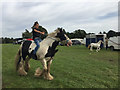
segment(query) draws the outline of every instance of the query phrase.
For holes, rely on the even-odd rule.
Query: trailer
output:
[[[106,34],[96,34],[98,35],[94,34],[88,34],[90,35],[86,35],[86,46],[87,48],[89,44],[90,45],[92,43],[96,43],[100,40],[102,40],[104,43],[105,44],[101,43],[101,45],[100,47],[102,48],[107,46],[106,45],[105,42]]]
[[[120,49],[120,43],[119,39],[120,41],[120,36],[115,37],[117,36],[113,37],[110,37],[108,40],[108,48],[110,48],[110,50],[119,49]]]

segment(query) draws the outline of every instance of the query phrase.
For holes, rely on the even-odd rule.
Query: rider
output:
[[[39,23],[37,21],[35,22],[34,23],[34,24],[32,28],[33,38],[34,41],[36,45],[35,49],[32,54],[32,57],[35,58],[36,58],[36,55],[35,55],[40,46],[39,43],[40,42],[42,41],[41,37],[42,33],[44,36],[45,33],[40,31],[39,27]]]

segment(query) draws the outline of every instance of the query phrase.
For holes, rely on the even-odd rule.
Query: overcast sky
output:
[[[118,29],[118,0],[107,0],[109,1],[104,0],[100,2],[95,1],[95,2],[88,0],[83,1],[85,2],[79,1],[69,1],[67,0],[59,2],[57,0],[45,1],[37,2],[39,1],[34,2],[34,0],[30,0],[26,2],[17,2],[16,0],[12,0],[12,2],[9,2],[6,0],[3,2],[2,3],[2,36],[5,37],[15,37],[13,38],[21,37],[23,32],[27,29],[32,32],[31,28],[34,22],[37,21],[41,24],[40,25],[47,29],[49,33],[53,31],[58,27],[62,27],[68,32],[73,32],[74,30],[81,29],[85,30],[87,32],[99,33],[101,30],[101,32],[105,31],[107,32],[111,29],[117,31]],[[0,27],[1,29],[1,25]]]

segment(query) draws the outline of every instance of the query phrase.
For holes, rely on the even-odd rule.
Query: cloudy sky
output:
[[[10,0],[5,0],[1,2],[2,6],[2,36],[5,37],[15,37],[13,38],[21,37],[23,32],[27,29],[32,32],[31,27],[35,21],[38,21],[43,27],[47,29],[49,33],[53,31],[58,27],[63,27],[65,30],[69,32],[73,32],[74,30],[81,29],[85,30],[87,32],[92,32],[97,33],[105,31],[107,32],[111,29],[115,30],[116,32],[118,29],[118,0],[103,0],[98,2],[98,0],[96,1],[85,0],[84,2],[82,1],[70,0],[68,3],[68,0],[61,1],[55,0],[47,1],[49,0],[41,1],[29,0],[29,3],[28,1],[24,2],[22,1],[18,2],[17,0],[12,0],[11,2],[7,2]],[[1,29],[1,25],[0,27]]]

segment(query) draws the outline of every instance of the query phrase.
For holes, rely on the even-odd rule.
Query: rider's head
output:
[[[39,23],[37,21],[35,22],[34,23],[33,27],[38,28],[39,27]]]

